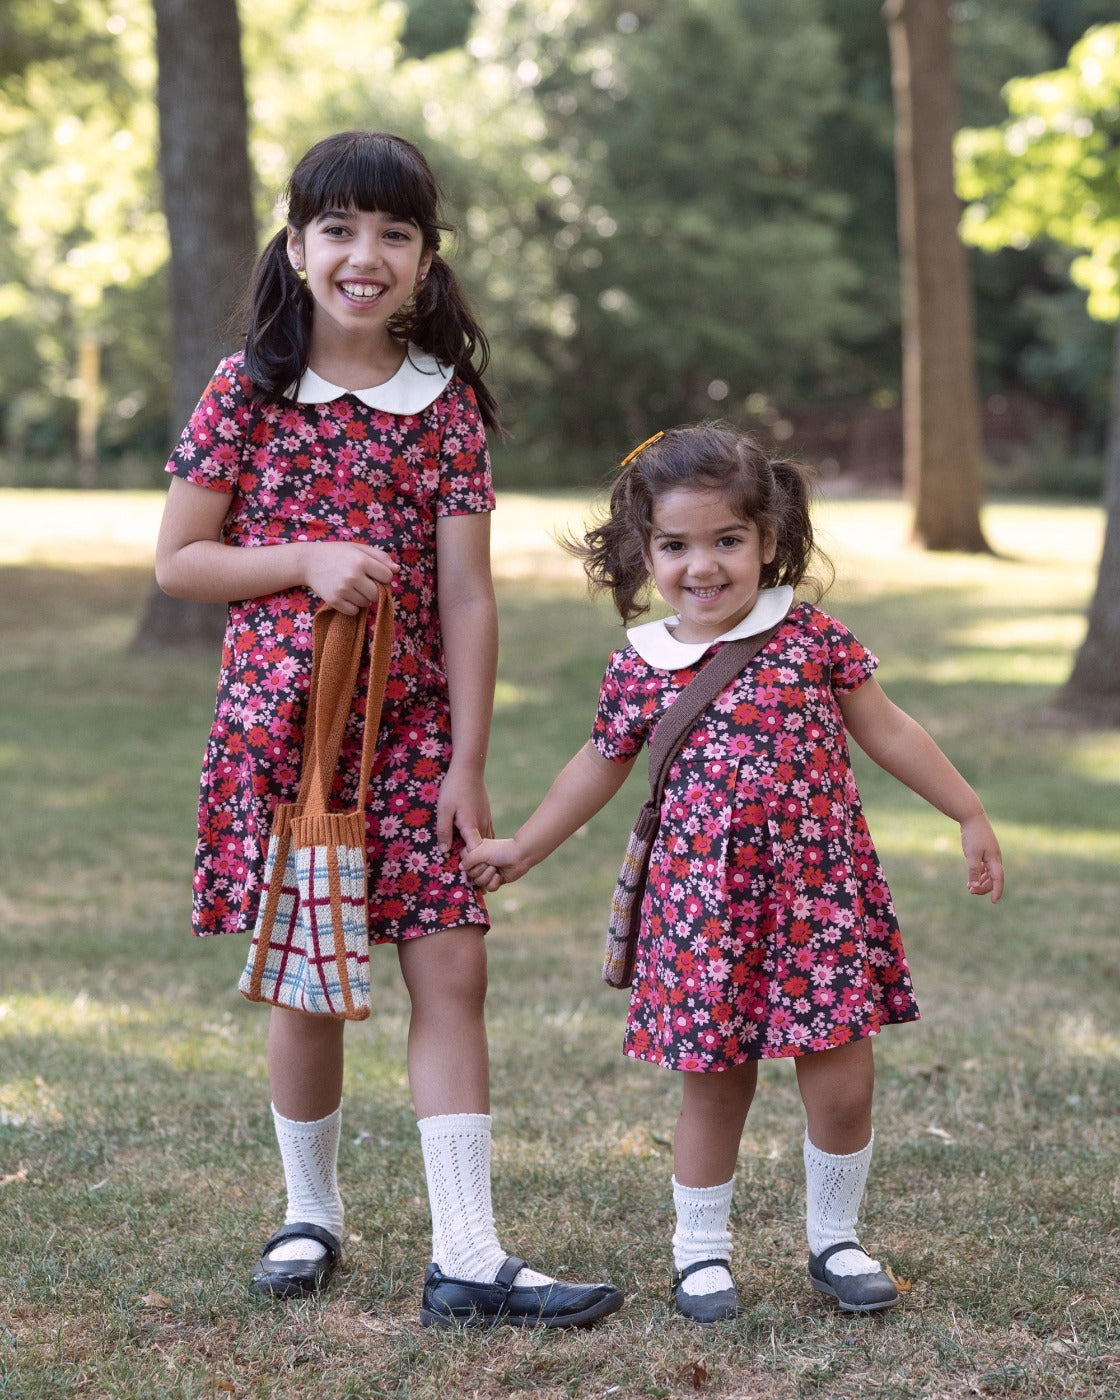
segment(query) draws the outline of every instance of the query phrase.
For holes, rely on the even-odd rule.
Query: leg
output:
[[[254,1292],[281,1297],[302,1296],[324,1284],[338,1259],[344,1216],[337,1180],[337,1157],[340,1134],[344,1023],[273,1007],[269,1027],[268,1060],[274,1123],[285,1172],[287,1203],[284,1228],[265,1246],[260,1264],[250,1283]]]
[[[871,1160],[873,1139],[871,1113],[874,1083],[873,1050],[868,1038],[838,1049],[797,1059],[798,1082],[807,1115],[807,1131],[804,1144],[807,1237],[810,1251],[809,1274],[815,1288],[838,1299],[842,1309],[849,1311],[875,1311],[897,1304],[898,1292],[890,1278],[858,1243],[857,1222]]]
[[[480,927],[470,926],[451,929],[406,941],[398,946],[399,961],[412,1006],[407,1047],[409,1079],[417,1117],[421,1119],[437,1114],[489,1114],[489,1064],[485,1017],[487,982],[485,935]]]
[[[484,930],[466,925],[404,942],[397,949],[412,1008],[408,1040],[409,1079],[420,1130],[433,1224],[433,1262],[426,1274],[421,1313],[422,1324],[461,1325],[500,1320],[523,1326],[563,1327],[586,1324],[621,1307],[623,1295],[609,1285],[564,1284],[531,1270],[500,1246],[491,1204],[491,1133],[488,1050],[484,1014],[487,984]]]
[[[673,1184],[676,1226],[673,1238],[674,1269],[671,1295],[678,1310],[699,1323],[710,1323],[738,1315],[741,1308],[728,1265],[732,1248],[729,1225],[734,1173],[743,1127],[757,1084],[757,1063],[752,1061],[717,1073],[684,1073],[682,1103],[674,1143],[674,1175]]]

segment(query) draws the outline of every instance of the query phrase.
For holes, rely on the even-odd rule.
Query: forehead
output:
[[[750,521],[739,513],[728,493],[717,488],[703,487],[675,487],[657,496],[653,503],[651,522],[655,533],[687,533],[721,529],[726,527],[748,525]]]

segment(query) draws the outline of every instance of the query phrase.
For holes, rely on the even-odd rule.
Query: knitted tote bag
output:
[[[368,792],[392,643],[392,601],[388,587],[380,584],[371,653],[360,769],[355,806],[348,811],[331,811],[330,793],[365,643],[368,608],[350,617],[327,607],[320,608],[313,622],[313,655],[300,784],[294,803],[278,805],[273,817],[262,894],[249,957],[238,987],[247,998],[327,1017],[361,1020],[370,1014],[369,949],[365,821]]]

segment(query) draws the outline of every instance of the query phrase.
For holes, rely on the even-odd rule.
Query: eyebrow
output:
[[[732,533],[739,533],[751,528],[748,522],[738,521],[734,523],[721,525],[710,532],[714,535],[720,536]],[[661,529],[652,530],[652,538],[682,538],[686,532]]]

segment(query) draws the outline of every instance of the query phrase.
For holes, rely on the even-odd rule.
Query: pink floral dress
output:
[[[255,404],[239,353],[221,361],[166,468],[191,483],[230,495],[223,540],[251,549],[288,541],[355,540],[380,545],[402,566],[392,582],[395,606],[393,651],[371,785],[367,824],[371,941],[400,941],[452,926],[489,923],[485,908],[459,866],[459,847],[441,853],[436,839],[434,810],[451,753],[450,707],[436,596],[436,521],[439,516],[492,511],[494,503],[488,451],[473,390],[415,350],[389,385],[351,395],[309,373],[298,389],[300,401],[270,406]],[[195,934],[251,932],[256,917],[272,812],[298,790],[310,666],[312,619],[321,601],[303,587],[230,604],[218,691],[202,772],[194,885]],[[343,743],[334,793],[339,802],[352,803],[360,745],[360,699]],[[357,692],[363,695],[369,671],[364,665]]]
[[[859,688],[879,664],[843,625],[808,604],[798,604],[743,676],[726,688],[697,724],[670,767],[645,897],[624,1048],[625,1055],[684,1071],[717,1071],[750,1060],[800,1055],[834,1048],[919,1016],[888,886],[869,833],[851,767],[837,696]],[[612,653],[602,685],[591,741],[602,756],[620,762],[639,751],[660,718],[696,673],[696,664],[677,671],[654,668],[631,645]]]

